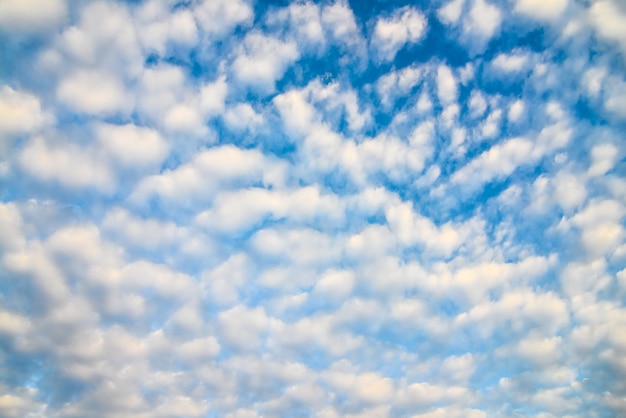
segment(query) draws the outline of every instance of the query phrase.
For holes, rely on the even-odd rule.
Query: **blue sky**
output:
[[[626,131],[626,6],[619,0],[552,0],[336,1],[156,0],[132,1],[0,0],[0,416],[7,417],[609,417],[626,415],[626,230],[625,135]]]

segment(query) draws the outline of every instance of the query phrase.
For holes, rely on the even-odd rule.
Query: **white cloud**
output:
[[[529,60],[528,54],[518,50],[513,52],[510,54],[500,54],[496,56],[491,63],[493,67],[500,71],[507,73],[513,73],[522,71],[526,66]]]
[[[240,294],[243,289],[248,286],[252,275],[253,267],[249,257],[243,253],[238,253],[232,255],[222,263],[213,269],[204,273],[202,279],[204,286],[213,302],[220,305],[231,306],[239,302]]]
[[[461,16],[464,6],[465,0],[451,0],[443,6],[439,8],[437,12],[439,19],[445,23],[449,24],[453,24],[458,22]]]
[[[408,143],[394,137],[381,136],[371,139],[367,139],[353,147],[351,143],[344,147],[343,153],[345,167],[357,181],[364,181],[363,176],[379,173],[383,173],[393,179],[409,178],[421,173],[427,160],[432,156],[432,145],[431,145],[433,126],[432,122],[428,121],[416,127],[409,138]]]
[[[181,9],[171,14],[169,6],[164,2],[157,0],[153,0],[145,3],[137,10],[136,14],[140,23],[137,30],[139,39],[143,48],[151,51],[155,51],[160,54],[165,54],[167,47],[171,44],[177,46],[192,46],[196,44],[198,40],[198,32],[193,13],[187,9]]]
[[[343,41],[349,44],[356,44],[360,39],[358,29],[354,15],[347,2],[341,1],[336,1],[331,5],[327,5],[323,7],[321,15],[322,22],[334,39]]]
[[[325,45],[325,35],[322,23],[320,9],[318,5],[308,2],[304,3],[294,3],[285,8],[279,9],[274,15],[270,15],[268,20],[287,21],[289,25],[290,31],[297,41],[300,48],[305,50],[310,49],[320,51]]]
[[[561,275],[561,281],[565,294],[570,297],[574,297],[579,296],[587,292],[597,292],[608,285],[609,279],[606,275],[606,263],[601,258],[588,263],[580,262],[571,263],[564,269]]]
[[[196,107],[185,104],[177,104],[168,110],[163,121],[164,127],[169,131],[173,132],[192,133],[198,136],[206,135],[207,131],[202,116]]]
[[[323,196],[318,187],[308,187],[300,189],[273,191],[259,188],[249,189],[242,189],[229,193],[225,192],[216,197],[213,208],[199,214],[196,219],[201,225],[224,232],[245,230],[269,216],[276,220],[284,218],[296,221],[301,221],[322,217],[335,221],[343,217],[343,208],[336,196]]]
[[[572,135],[572,130],[560,108],[556,103],[551,103],[546,106],[546,112],[557,122],[542,128],[533,141],[527,138],[517,137],[505,140],[495,145],[475,158],[453,174],[451,178],[451,183],[478,186],[497,178],[503,178],[508,176],[521,166],[527,166],[536,162],[541,158],[567,145]]]
[[[614,2],[607,0],[595,2],[589,9],[589,16],[591,23],[600,37],[612,42],[616,42],[621,48],[624,53],[626,53],[626,31],[622,22],[626,19],[626,15],[622,11]]]
[[[452,407],[447,407],[443,408],[437,408],[427,413],[414,415],[415,418],[461,418],[465,417],[470,418],[486,418],[487,416],[485,412],[480,410],[475,409]]]
[[[71,189],[78,189],[92,187],[100,191],[108,193],[115,190],[116,180],[128,174],[140,174],[157,168],[167,155],[169,146],[157,132],[151,129],[130,124],[120,125],[98,123],[91,127],[97,140],[88,146],[53,134],[48,138],[37,136],[29,140],[19,154],[18,164],[26,172],[43,182],[54,182]]]
[[[316,284],[313,290],[313,294],[315,294],[332,299],[344,299],[350,295],[355,285],[355,277],[353,273],[349,271],[330,270],[330,271],[325,272]]]
[[[191,238],[189,230],[185,227],[181,227],[172,222],[164,222],[157,219],[143,219],[135,216],[127,210],[118,207],[108,211],[102,222],[102,226],[105,230],[113,233],[123,239],[124,245],[147,248],[169,247],[175,245],[180,245]]]
[[[152,121],[173,133],[185,133],[198,137],[207,134],[206,121],[224,109],[226,97],[228,92],[228,85],[224,76],[219,76],[214,80],[195,86],[189,84],[181,67],[168,64],[161,64],[153,68],[146,69],[141,75],[137,106],[139,111]]]
[[[540,0],[517,0],[514,10],[517,12],[536,19],[538,20],[553,21],[559,18],[568,6],[568,0],[553,0],[549,2],[544,2]]]
[[[138,109],[143,113],[150,116],[155,119],[162,118],[168,108],[172,107],[176,103],[182,100],[181,96],[185,90],[185,76],[180,67],[165,64],[156,66],[152,68],[148,68],[141,74],[138,98]]]
[[[199,107],[203,114],[208,115],[219,114],[224,108],[224,102],[225,102],[228,90],[228,85],[224,76],[220,76],[215,81],[204,84],[199,91],[200,99]]]
[[[35,32],[56,27],[63,21],[67,13],[67,5],[65,0],[33,0],[26,3],[19,0],[0,0],[0,29],[22,32]]]
[[[454,103],[445,107],[441,113],[439,117],[439,124],[443,129],[448,130],[453,129],[456,124],[457,124],[460,112],[460,108],[459,108],[458,104]]]
[[[607,71],[606,68],[600,67],[592,67],[585,72],[582,79],[582,82],[587,92],[590,96],[595,97],[599,94],[602,89],[603,83],[607,75]]]
[[[421,67],[415,66],[410,66],[398,71],[393,71],[379,78],[376,84],[376,91],[381,98],[381,102],[386,106],[391,106],[396,97],[400,96],[404,96],[409,93],[411,89],[417,85],[420,81],[422,73]]]
[[[457,183],[478,182],[476,183],[488,182],[494,178],[507,176],[513,172],[519,165],[529,162],[532,158],[533,143],[527,139],[519,138],[513,138],[494,146],[485,152],[455,173],[452,177],[452,182]]]
[[[31,325],[29,319],[18,314],[13,313],[9,311],[4,310],[0,310],[0,335],[14,337],[18,336],[20,334],[28,332]]]
[[[475,117],[474,118],[482,116],[487,109],[487,102],[484,96],[481,91],[477,90],[473,90],[469,99],[468,106],[470,113],[471,117]]]
[[[72,256],[74,261],[74,266],[65,266],[66,272],[70,272],[74,267],[79,274],[84,274],[84,268],[91,265],[98,263],[102,266],[117,266],[121,265],[122,261],[123,250],[112,245],[102,239],[98,228],[90,224],[82,224],[80,225],[71,225],[66,227],[60,228],[48,238],[45,244],[47,249],[55,258],[59,256],[64,257]]]
[[[114,75],[91,70],[81,70],[67,75],[63,81],[59,84],[57,91],[57,96],[59,100],[69,106],[72,110],[82,113],[105,116],[122,115],[128,115],[133,109],[133,98],[125,87],[123,81],[118,78]]]
[[[429,96],[428,92],[424,89],[423,89],[416,104],[416,108],[418,112],[423,113],[428,111],[432,109],[432,103]]]
[[[469,231],[462,228],[458,228],[451,223],[447,223],[439,227],[433,224],[431,220],[413,211],[409,204],[403,203],[387,208],[385,215],[391,229],[396,235],[396,239],[405,245],[413,245],[417,243],[421,244],[425,249],[447,257],[451,255],[462,243]]]
[[[171,298],[184,301],[189,300],[193,297],[197,290],[195,283],[192,277],[172,269],[165,265],[152,263],[142,260],[127,265],[122,268],[119,278],[121,286],[132,289],[135,288],[147,288],[152,289],[159,296],[165,298]]]
[[[434,287],[435,292],[440,292],[444,293],[451,292],[459,296],[458,300],[461,305],[474,306],[489,299],[489,292],[497,292],[504,288],[511,287],[515,284],[519,285],[530,282],[544,275],[555,260],[554,256],[550,258],[543,257],[529,256],[515,263],[485,262],[459,269],[449,276],[442,272],[442,279],[438,283],[435,277],[431,277],[423,285]],[[465,236],[470,236],[471,232],[466,227]]]
[[[437,71],[437,90],[439,99],[442,104],[448,104],[457,100],[458,92],[457,82],[452,72],[448,66],[444,65],[440,65]]]
[[[259,307],[251,309],[242,305],[238,305],[228,310],[219,313],[218,321],[223,342],[236,349],[247,351],[255,349],[262,343],[263,333],[269,325],[269,319],[264,310]]]
[[[511,122],[517,122],[522,116],[525,109],[525,107],[524,102],[520,99],[518,99],[510,105],[508,113],[508,120]]]
[[[608,255],[617,248],[619,244],[623,242],[625,231],[621,221],[625,213],[624,207],[616,201],[612,200],[604,200],[600,201],[591,201],[587,207],[572,217],[571,222],[583,230],[580,239],[583,247],[591,256],[604,256]]]
[[[73,144],[54,144],[41,137],[34,137],[20,153],[19,162],[21,168],[31,175],[44,182],[57,182],[64,186],[71,188],[81,188],[94,187],[103,191],[111,191],[114,187],[114,175],[109,166],[90,150]]]
[[[483,122],[481,126],[481,136],[484,138],[492,138],[496,136],[499,132],[500,124],[500,120],[503,112],[499,109],[495,109],[497,110],[492,111]]]
[[[533,363],[543,366],[550,364],[554,364],[559,361],[560,353],[559,347],[562,346],[562,339],[559,337],[553,337],[547,338],[533,333],[515,345],[514,351],[523,358],[529,360]]]
[[[416,409],[418,408],[422,409],[429,405],[444,402],[455,402],[464,403],[468,402],[472,399],[472,395],[466,388],[455,386],[448,386],[432,384],[425,382],[420,382],[411,384],[401,390],[397,396],[397,402],[402,406],[406,408]]]
[[[10,136],[29,133],[39,128],[46,122],[49,117],[43,112],[40,101],[38,97],[29,93],[16,90],[7,85],[3,85],[0,90],[0,137],[3,143],[8,140]]]
[[[135,23],[126,5],[104,1],[96,1],[88,4],[80,11],[80,20],[76,25],[67,27],[56,39],[55,45],[56,52],[64,55],[56,69],[57,74],[67,77],[72,73],[83,71],[88,74],[95,74],[104,77],[114,77],[122,82],[125,78],[132,79],[141,72],[144,60],[137,37]],[[83,68],[78,70],[74,64],[78,64]]]
[[[166,199],[201,199],[208,200],[217,186],[226,186],[230,183],[239,182],[249,183],[261,180],[267,185],[280,186],[284,183],[285,168],[284,164],[264,155],[259,150],[245,150],[229,145],[219,147],[209,148],[195,155],[193,159],[172,170],[168,170],[160,174],[144,178],[139,184],[134,192],[132,198],[141,201],[152,196],[159,196]]]
[[[22,218],[18,208],[12,203],[0,203],[0,229],[2,232],[2,237],[0,237],[0,247],[4,250],[15,250],[19,249],[24,245],[25,241],[21,230],[23,225]]]
[[[53,122],[53,116],[42,110],[40,99],[29,93],[16,90],[8,86],[4,85],[0,88],[0,162],[10,150],[18,136],[33,133]],[[2,171],[2,163],[0,163],[0,174]]]
[[[252,8],[246,1],[238,0],[202,0],[193,8],[193,12],[199,26],[207,33],[211,35],[222,36],[236,27],[251,22],[253,18],[253,12]]]
[[[415,9],[409,7],[405,7],[395,11],[389,18],[379,18],[376,23],[372,37],[371,45],[380,60],[385,61],[393,60],[398,51],[408,43],[416,43],[423,37],[427,27],[427,23],[423,14]]]
[[[617,161],[618,153],[618,149],[612,144],[607,143],[603,144],[599,144],[594,146],[591,151],[591,165],[586,173],[591,177],[602,176],[612,169]]]
[[[307,85],[303,92],[310,97],[310,102],[320,108],[320,113],[324,113],[327,117],[337,112],[342,112],[341,116],[345,119],[350,130],[355,131],[359,131],[367,125],[371,117],[369,109],[362,109],[358,95],[354,89],[348,88],[342,88],[339,83],[335,82],[327,84],[322,84],[318,78]],[[411,83],[406,78],[400,83]]]
[[[228,109],[223,115],[224,121],[229,128],[230,129],[235,132],[241,132],[248,131],[253,132],[264,123],[264,118],[262,114],[256,112],[249,103],[240,103]]]
[[[232,65],[235,76],[244,83],[262,88],[265,91],[273,91],[275,82],[280,79],[286,70],[286,68],[300,57],[300,53],[295,42],[291,41],[282,41],[276,38],[265,35],[259,32],[252,32],[247,34]]]
[[[340,243],[336,242],[329,236],[313,229],[289,229],[267,228],[257,232],[251,237],[250,242],[251,247],[257,252],[271,259],[279,260],[283,259],[298,265],[324,265],[339,258],[340,254],[338,250]]]
[[[8,418],[34,417],[39,416],[44,416],[47,408],[45,403],[41,403],[36,400],[39,393],[37,389],[25,387],[19,387],[8,389],[3,384],[0,388],[1,395],[0,396],[0,414]]]
[[[471,62],[467,62],[465,65],[458,70],[460,82],[464,85],[468,85],[472,81],[476,75],[476,69],[475,64]]]
[[[447,357],[441,364],[442,373],[451,380],[458,383],[467,383],[474,373],[477,367],[477,363],[479,360],[479,356],[467,353],[463,355]]]
[[[356,399],[366,403],[377,404],[387,402],[393,393],[393,382],[390,378],[385,378],[375,373],[365,373],[357,376],[353,383],[347,389],[351,391]]]
[[[611,77],[605,82],[605,99],[604,106],[610,113],[623,119],[626,118],[626,113],[623,104],[626,100],[626,83],[622,79]]]
[[[130,168],[148,168],[158,166],[165,158],[169,150],[169,146],[158,132],[152,129],[131,124],[121,125],[104,124],[102,123],[95,126],[96,135],[103,149],[110,155],[114,162]]]
[[[579,206],[586,201],[587,191],[584,182],[575,176],[561,170],[557,175],[553,181],[554,187],[554,197],[556,201],[564,210],[569,211]]]
[[[278,95],[273,99],[273,103],[277,108],[287,129],[287,132],[291,134],[304,135],[309,133],[317,120],[316,110],[306,99],[304,93],[292,90],[285,93]]]
[[[464,155],[466,151],[466,147],[465,143],[467,138],[467,131],[463,128],[454,128],[452,132],[450,145],[450,149],[456,154],[454,155],[460,156]],[[437,172],[437,178],[440,173],[441,172]]]
[[[455,325],[460,326],[467,326],[474,323],[476,332],[487,339],[496,329],[504,327],[515,332],[523,332],[538,325],[540,330],[549,334],[553,334],[568,324],[570,320],[567,305],[559,296],[552,293],[536,293],[522,287],[521,289],[503,294],[501,298],[495,301],[485,301],[475,305],[467,312],[459,314],[455,319]]]
[[[462,23],[463,33],[475,38],[481,50],[491,38],[496,35],[500,28],[502,20],[502,13],[498,7],[483,0],[473,0],[468,16],[466,16]]]
[[[583,226],[593,225],[604,221],[609,222],[616,222],[625,215],[624,208],[618,201],[612,200],[591,201],[589,206],[579,213],[578,212],[572,220],[576,225]]]

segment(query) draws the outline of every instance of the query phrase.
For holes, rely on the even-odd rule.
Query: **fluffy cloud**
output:
[[[92,131],[99,141],[93,141],[99,146],[85,147],[76,142],[63,142],[62,138],[36,136],[29,141],[20,153],[19,164],[22,169],[44,182],[55,182],[74,189],[93,187],[102,191],[111,192],[115,189],[115,180],[130,172],[141,173],[156,169],[166,156],[169,147],[159,133],[151,129],[130,124],[124,125],[116,125],[101,123],[94,126]],[[121,172],[116,172],[115,167],[119,168]]]
[[[39,98],[29,93],[17,91],[8,86],[4,85],[0,91],[0,133],[3,143],[8,142],[10,137],[16,135],[29,133],[42,126],[46,119]]]
[[[502,13],[497,7],[483,0],[474,0],[469,13],[469,18],[465,22],[463,28],[465,32],[473,34],[485,40],[488,40],[495,35],[500,26],[502,18]]]
[[[224,183],[237,182],[245,182],[249,184],[260,179],[267,185],[281,186],[284,182],[284,164],[273,164],[272,158],[267,157],[257,150],[245,150],[232,146],[222,146],[207,149],[197,155],[190,161],[174,170],[169,170],[157,175],[144,178],[137,187],[134,193],[134,198],[143,199],[153,196],[159,196],[166,199],[199,199],[199,192],[210,193],[217,186]],[[209,198],[211,194],[205,195],[205,199]]]
[[[392,100],[399,96],[403,96],[410,92],[412,88],[419,84],[422,73],[421,67],[413,66],[404,68],[400,71],[394,71],[381,77],[377,82],[376,89],[378,94],[381,98],[381,102],[385,105],[388,106],[393,105]]]
[[[114,160],[124,166],[140,168],[153,166],[163,161],[167,154],[169,146],[157,131],[143,127],[138,127],[132,124],[122,125],[100,124],[95,127],[96,134],[103,148]]]
[[[445,65],[441,65],[437,71],[437,90],[440,102],[444,105],[455,101],[457,97],[458,91],[457,82],[450,68]]]
[[[352,9],[344,1],[338,1],[330,5],[325,6],[322,11],[321,18],[324,25],[330,33],[333,38],[340,40],[349,45],[353,45],[359,42],[359,32]]]
[[[437,12],[440,19],[446,23],[451,24],[458,22],[461,16],[464,6],[465,0],[451,0],[451,1],[442,6]]]
[[[138,29],[138,37],[144,49],[156,52],[160,54],[164,54],[170,45],[181,46],[193,46],[198,40],[198,31],[195,19],[193,13],[187,9],[179,10],[170,15],[170,10],[166,3],[155,0],[144,4],[139,10],[137,14],[141,24]]]
[[[549,2],[543,2],[535,0],[518,0],[515,5],[515,11],[524,15],[540,20],[546,20],[548,21],[557,19],[568,6],[568,0],[557,0]]]
[[[497,6],[484,0],[474,0],[466,2],[465,0],[452,0],[442,6],[437,11],[437,16],[444,24],[453,28],[460,28],[460,34],[459,43],[467,47],[472,54],[480,53],[484,50],[489,42],[499,31],[503,17],[502,12]]]
[[[36,32],[43,29],[49,29],[53,28],[62,22],[66,15],[67,11],[67,3],[63,0],[42,1],[38,0],[27,5],[19,0],[2,0],[0,3],[0,27],[6,31],[29,32]]]
[[[519,72],[524,70],[528,63],[529,59],[528,54],[526,54],[522,51],[515,51],[511,54],[500,54],[492,61],[492,65],[498,70],[505,73],[514,73]]]
[[[260,87],[268,91],[273,90],[274,84],[284,73],[288,65],[289,65],[298,59],[300,55],[297,45],[291,41],[284,42],[278,39],[266,36],[260,33],[251,33],[246,36],[238,55],[233,64],[234,75],[240,80],[245,83]]]
[[[0,88],[0,159],[4,159],[5,155],[11,148],[15,141],[19,136],[31,134],[37,131],[52,122],[52,116],[43,110],[39,98],[31,94],[25,92],[17,91],[5,85]],[[0,167],[5,165],[0,161]],[[4,169],[0,168],[1,173]]]
[[[237,26],[251,21],[253,17],[253,12],[252,8],[246,1],[238,0],[233,1],[227,0],[220,0],[216,1],[210,0],[197,1],[193,11],[199,26],[206,32],[211,35],[223,36]]]
[[[127,92],[122,81],[112,75],[95,71],[87,71],[83,70],[69,75],[58,87],[57,94],[60,101],[68,105],[71,109],[81,113],[109,116],[118,114],[127,115],[133,110],[133,99]],[[84,94],[88,90],[90,94]]]
[[[72,188],[94,187],[100,189],[110,191],[113,187],[114,174],[109,166],[90,151],[74,144],[66,144],[62,146],[56,146],[41,137],[36,137],[21,151],[19,163],[26,172],[43,181],[53,181]]]
[[[616,43],[621,47],[622,52],[626,51],[626,32],[620,23],[624,17],[624,13],[613,1],[600,1],[594,3],[589,10],[589,15],[591,23],[600,37]]]
[[[234,193],[224,193],[217,197],[211,210],[202,212],[197,217],[198,222],[202,225],[222,231],[235,231],[249,228],[268,216],[277,220],[285,218],[301,221],[318,217],[326,217],[331,220],[341,218],[343,214],[341,202],[334,196],[322,196],[316,187],[308,187],[297,190],[270,191],[265,189],[251,189],[241,190]]]
[[[388,61],[392,60],[400,49],[407,43],[416,43],[423,37],[427,27],[427,24],[423,14],[412,8],[407,7],[397,10],[388,18],[381,18],[375,23],[372,39],[372,46],[379,58],[383,61]]]

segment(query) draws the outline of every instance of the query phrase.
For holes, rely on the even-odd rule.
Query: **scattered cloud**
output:
[[[412,5],[384,3],[362,4],[340,0],[275,3],[242,0],[34,1],[0,0],[0,37],[5,46],[0,74],[0,336],[4,367],[0,382],[0,415],[9,417],[72,416],[379,417],[624,416],[626,336],[626,189],[623,136],[626,101],[624,8],[619,1],[449,0]]]
[[[543,2],[535,0],[517,0],[514,11],[538,20],[550,21],[559,18],[566,9],[568,5],[568,0],[557,0],[550,2]]]
[[[371,44],[375,52],[382,61],[389,61],[393,60],[398,51],[408,43],[417,43],[424,35],[427,29],[427,23],[423,14],[417,10],[409,7],[405,7],[395,11],[392,15],[387,18],[382,17],[378,19],[374,27]]]

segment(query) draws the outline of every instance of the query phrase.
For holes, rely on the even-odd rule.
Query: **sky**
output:
[[[0,0],[0,417],[470,417],[626,417],[626,3],[620,0],[325,0],[320,2],[275,0]]]

